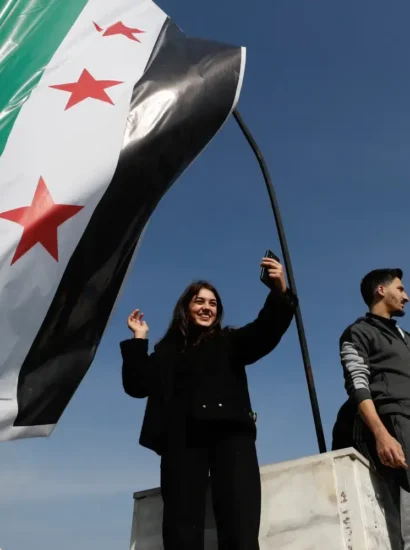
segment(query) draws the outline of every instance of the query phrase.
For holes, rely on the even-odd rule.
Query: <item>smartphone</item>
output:
[[[268,269],[266,267],[262,267],[261,272],[260,278],[261,282],[265,284],[270,289],[272,285],[272,281],[269,277]],[[280,259],[270,250],[268,248],[265,253],[264,257],[268,258],[272,258],[280,263]]]

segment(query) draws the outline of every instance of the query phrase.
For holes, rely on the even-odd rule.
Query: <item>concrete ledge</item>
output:
[[[260,468],[262,487],[262,512],[260,534],[260,550],[401,550],[401,540],[398,507],[393,495],[386,482],[370,470],[368,461],[353,448],[264,466]],[[161,532],[162,502],[159,488],[134,493],[135,500],[131,542],[131,550],[162,550]],[[205,550],[217,550],[217,538],[209,490],[205,535]]]
[[[300,462],[307,463],[313,463],[322,461],[322,457],[337,459],[338,458],[348,456],[353,460],[358,460],[363,463],[367,467],[369,467],[369,461],[366,459],[352,447],[341,450],[329,452],[323,455],[314,455],[298,459],[286,461],[279,463],[275,463],[268,465],[261,466],[260,469],[261,477],[264,473],[273,472],[277,469],[280,470],[297,466]],[[160,494],[160,487],[140,491],[133,493],[133,498],[136,500],[158,495]]]

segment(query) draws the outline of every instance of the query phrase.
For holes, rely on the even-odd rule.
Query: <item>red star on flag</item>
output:
[[[59,204],[54,203],[50,193],[42,177],[40,177],[31,205],[0,213],[1,218],[20,224],[24,227],[23,233],[12,260],[11,265],[12,265],[39,242],[57,262],[59,260],[57,231],[59,226],[79,212],[84,207],[82,206]]]
[[[133,34],[138,34],[146,32],[136,28],[132,28],[125,25],[121,22],[117,22],[106,29],[102,36],[122,35],[134,41],[141,42]],[[94,25],[97,31],[100,32],[104,31],[104,29],[94,22]]]
[[[71,96],[64,110],[66,110],[86,99],[91,98],[106,102],[113,105],[114,103],[104,90],[107,88],[111,87],[124,83],[120,81],[108,80],[97,80],[85,69],[84,69],[78,81],[71,83],[55,85],[51,85],[50,88],[70,92]]]

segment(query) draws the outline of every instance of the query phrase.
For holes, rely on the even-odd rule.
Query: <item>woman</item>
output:
[[[213,504],[220,550],[258,550],[261,497],[259,470],[255,444],[256,435],[255,418],[250,402],[245,366],[254,363],[274,349],[289,326],[298,300],[287,288],[282,265],[273,259],[263,258],[261,265],[267,267],[272,286],[263,308],[255,321],[239,329],[222,329],[223,307],[219,294],[213,286],[203,281],[191,284],[179,299],[169,328],[152,355],[148,355],[148,327],[139,310],[135,310],[128,319],[128,325],[135,338],[121,342],[123,362],[123,383],[126,393],[135,398],[149,397],[139,443],[157,452],[161,457],[161,489],[164,506],[163,517],[163,541],[165,550],[204,550],[205,499],[209,473],[212,489]]]

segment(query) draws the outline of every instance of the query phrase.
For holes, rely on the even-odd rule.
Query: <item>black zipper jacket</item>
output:
[[[366,399],[373,399],[379,415],[395,413],[410,415],[410,334],[398,328],[396,321],[392,319],[388,319],[369,313],[347,328],[340,339],[340,355],[345,377],[345,386],[349,396],[357,405]]]

